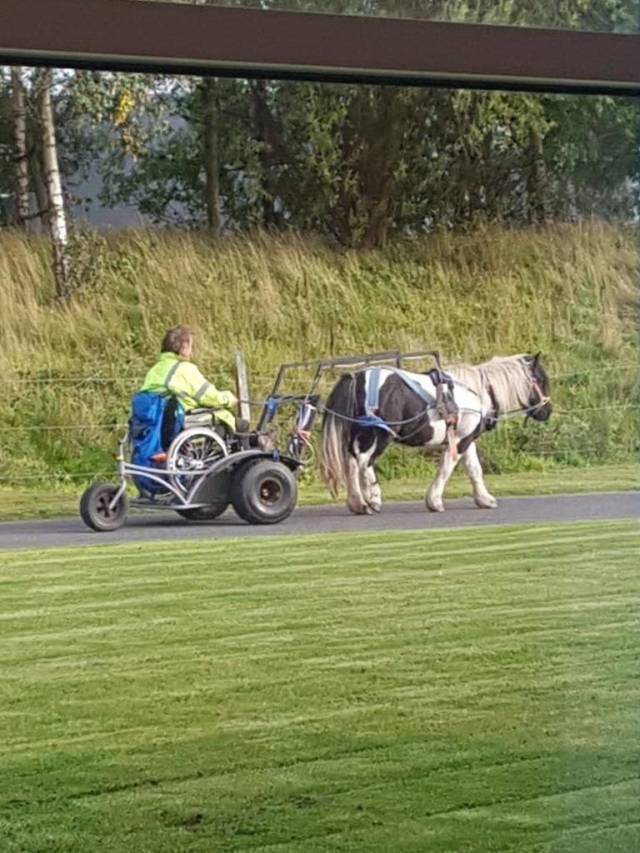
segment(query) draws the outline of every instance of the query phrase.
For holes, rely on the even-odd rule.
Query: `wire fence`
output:
[[[74,431],[78,432],[91,431],[105,431],[127,430],[127,421],[107,424],[102,423],[94,424],[64,424],[42,425],[27,425],[0,427],[0,432],[25,432]],[[576,407],[568,409],[554,408],[554,415],[569,415],[587,412],[604,411],[623,411],[640,409],[640,404],[630,403],[632,404],[622,404],[585,407]],[[245,401],[256,407],[262,407],[266,401]],[[319,411],[323,412],[323,407],[319,406]]]
[[[15,374],[3,374],[3,382],[7,383],[32,385],[43,384],[59,385],[72,384],[128,384],[135,385],[141,382],[141,373],[113,376],[61,376],[57,375],[32,377],[17,373]],[[599,366],[571,372],[550,374],[550,379],[557,380],[631,370],[636,372],[640,371],[640,365],[635,362],[624,362],[616,365]],[[273,372],[263,374],[252,372],[251,376],[253,384],[267,385],[273,382]]]
[[[597,412],[616,413],[624,419],[626,411],[632,413],[640,409],[640,403],[629,401],[635,398],[628,395],[625,402],[619,398],[623,388],[637,388],[640,365],[633,362],[625,362],[613,365],[603,365],[582,370],[550,374],[552,382],[562,383],[569,402],[573,391],[563,383],[586,376],[590,384],[613,373],[620,373],[621,381],[615,384],[619,392],[615,397],[609,393],[609,401],[598,405],[554,406],[554,415],[569,419],[584,416],[586,421]],[[10,442],[20,436],[32,436],[41,433],[48,436],[79,436],[79,442],[85,442],[91,434],[102,436],[118,433],[123,436],[127,428],[127,421],[19,424],[0,426],[0,441],[4,434]],[[110,386],[135,389],[140,383],[140,374],[127,374],[119,376],[63,376],[57,375],[32,377],[14,374],[4,378],[8,384],[22,389],[50,387],[64,389],[61,394],[63,398],[74,390],[81,387]],[[94,470],[66,471],[53,465],[45,470],[34,472],[35,465],[31,466],[31,472],[0,473],[0,484],[41,483],[71,483],[112,476],[113,470],[102,469],[108,451],[103,453],[102,437],[98,442],[101,455]],[[531,450],[521,447],[509,449],[498,444],[493,453],[509,452],[524,460],[572,460],[578,455],[585,464],[599,461],[599,453],[591,446],[549,449],[543,445],[538,449]],[[269,388],[273,382],[273,374],[251,374],[253,388]],[[262,409],[266,401],[261,398],[248,401],[254,410]],[[414,451],[400,447],[401,458]],[[575,388],[584,391],[588,383],[583,383]]]

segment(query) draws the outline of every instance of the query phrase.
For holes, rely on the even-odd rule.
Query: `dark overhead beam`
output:
[[[640,95],[640,36],[348,16],[300,13],[130,0],[0,0],[0,63],[120,70],[381,83]]]

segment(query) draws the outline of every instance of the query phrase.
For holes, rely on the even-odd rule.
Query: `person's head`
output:
[[[188,327],[181,324],[166,331],[162,343],[161,352],[172,352],[184,359],[188,359],[191,357],[193,345],[193,331]]]

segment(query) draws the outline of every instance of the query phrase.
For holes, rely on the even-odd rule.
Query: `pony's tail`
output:
[[[347,462],[352,423],[356,413],[355,375],[351,374],[344,374],[333,388],[326,403],[322,427],[320,451],[320,475],[333,497],[337,497],[341,486],[345,485],[347,480]]]

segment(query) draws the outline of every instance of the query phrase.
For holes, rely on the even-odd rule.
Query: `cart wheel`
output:
[[[229,504],[226,502],[221,502],[210,506],[191,509],[180,509],[176,510],[177,514],[186,519],[192,521],[212,521],[221,515],[227,508]]]
[[[243,466],[236,472],[231,485],[231,497],[233,506],[237,514],[245,521],[255,524],[273,524],[283,521],[291,514],[297,503],[297,481],[290,469],[280,462],[263,459]]]
[[[129,500],[125,492],[120,496],[115,507],[111,508],[110,505],[117,492],[119,487],[109,483],[100,482],[92,485],[83,493],[80,503],[80,514],[82,519],[88,527],[98,532],[104,532],[116,530],[123,525],[127,517]]]

